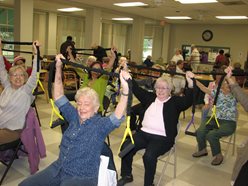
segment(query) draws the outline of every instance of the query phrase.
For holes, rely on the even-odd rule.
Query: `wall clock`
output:
[[[208,41],[212,40],[213,36],[213,32],[210,30],[205,30],[204,32],[203,30],[202,37],[202,38],[204,41]]]

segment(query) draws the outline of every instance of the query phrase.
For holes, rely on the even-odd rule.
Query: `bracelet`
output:
[[[126,94],[122,92],[121,91],[121,95],[126,96],[128,96],[128,93]]]

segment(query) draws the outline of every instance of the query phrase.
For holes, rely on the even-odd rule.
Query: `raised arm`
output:
[[[128,79],[132,79],[131,78],[130,74],[126,71],[122,70],[120,73],[120,77],[121,85],[122,90],[120,100],[115,110],[115,116],[119,119],[124,115],[126,110],[128,97],[129,89],[127,81]]]
[[[72,62],[76,62],[76,60],[73,55],[72,52],[72,46],[68,46],[67,48],[67,52],[69,56],[70,61]]]
[[[232,68],[231,66],[225,69],[226,74],[227,72],[226,79],[230,86],[231,90],[231,91],[235,97],[241,104],[247,113],[248,111],[248,96],[237,83],[234,77],[232,77]]]
[[[29,94],[32,93],[35,88],[36,88],[37,84],[37,57],[38,59],[37,52],[37,46],[40,47],[40,45],[39,41],[35,40],[37,41],[34,41],[32,47],[33,45],[33,53],[34,55],[32,68],[32,72],[26,83],[24,84],[24,88],[23,90],[27,93]]]
[[[117,56],[116,55],[115,50],[116,52],[116,48],[114,47],[112,47],[111,50],[111,55],[110,60],[107,66],[106,65],[106,69],[112,69],[113,67],[113,65]]]
[[[200,90],[207,94],[211,95],[211,90],[207,87],[202,84],[202,83],[197,80],[196,79],[196,84],[199,88]]]
[[[7,70],[6,70],[3,56],[2,49],[2,41],[0,37],[0,80],[3,87],[5,87],[11,84],[10,83],[8,76]]]
[[[64,59],[65,59],[63,55],[62,54],[58,54],[57,56],[56,54],[56,69],[55,73],[54,90],[54,98],[55,102],[57,100],[64,95],[64,89],[62,79],[62,65],[61,58]]]

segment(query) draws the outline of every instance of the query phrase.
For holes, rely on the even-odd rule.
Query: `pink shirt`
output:
[[[164,127],[163,108],[164,103],[168,101],[171,97],[169,97],[169,98],[163,101],[161,101],[156,98],[154,102],[149,106],[145,113],[143,121],[141,130],[148,133],[162,136],[166,136],[166,132]]]

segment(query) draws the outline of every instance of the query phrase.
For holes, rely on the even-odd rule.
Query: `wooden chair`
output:
[[[64,85],[64,88],[69,90],[73,89],[77,90],[78,88],[78,80],[76,76],[76,73],[75,72],[70,70],[65,70],[67,71],[63,71],[64,83],[63,81]]]

